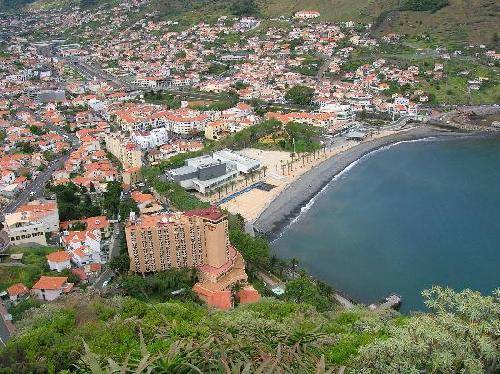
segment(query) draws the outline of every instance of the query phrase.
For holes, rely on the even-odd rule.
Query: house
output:
[[[102,238],[107,238],[111,236],[112,232],[111,226],[106,216],[97,216],[95,217],[90,217],[85,220],[87,230],[93,231],[95,230],[99,230]]]
[[[10,213],[5,215],[5,230],[9,236],[10,243],[13,245],[28,244],[33,243],[43,245],[47,245],[45,234],[50,233],[58,232],[59,228],[59,218],[57,204],[55,201],[50,201],[34,200],[17,208],[16,212]]]
[[[101,251],[101,232],[97,229],[92,230],[64,232],[61,238],[61,243],[71,255],[71,260],[75,265],[79,267],[93,262],[100,263],[104,262]]]
[[[164,210],[162,206],[158,204],[156,200],[152,194],[142,193],[138,191],[131,192],[131,198],[135,201],[138,207],[141,214],[151,213],[155,213]]]
[[[21,283],[17,283],[7,288],[7,291],[10,301],[15,302],[19,301],[29,295],[29,290],[25,285]]]
[[[299,11],[294,14],[294,18],[297,19],[305,20],[308,19],[312,19],[320,17],[320,12],[316,11],[302,10],[304,11]]]
[[[35,284],[32,288],[32,292],[38,299],[43,300],[50,301],[54,300],[58,298],[63,294],[69,293],[72,289],[74,285],[73,283],[67,283],[67,277],[62,277],[42,276]]]
[[[64,251],[56,251],[58,252],[53,252],[47,255],[47,260],[50,270],[54,270],[58,272],[60,272],[66,269],[70,269],[71,268],[70,259],[70,255],[68,252]]]

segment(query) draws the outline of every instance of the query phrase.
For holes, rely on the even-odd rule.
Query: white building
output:
[[[90,263],[104,263],[101,251],[101,234],[99,230],[95,229],[96,230],[76,231],[65,232],[61,238],[61,243],[66,249],[70,253],[71,259],[78,267]]]
[[[132,133],[131,139],[142,149],[148,149],[155,148],[164,144],[168,143],[168,131],[166,127],[158,128],[150,130],[152,131],[136,132]]]
[[[33,294],[39,299],[49,301],[55,300],[59,297],[64,293],[70,292],[73,287],[73,283],[67,283],[67,277],[60,277],[42,276],[32,288]]]
[[[47,255],[47,260],[50,270],[54,270],[55,271],[60,272],[66,269],[70,269],[71,268],[70,259],[70,255],[68,252],[64,251],[56,251],[58,252],[54,252]]]
[[[294,14],[294,18],[297,19],[312,19],[320,17],[320,12],[316,11],[312,11],[304,10],[303,11],[299,11]]]
[[[216,152],[212,154],[213,159],[220,161],[227,164],[232,164],[240,173],[247,174],[260,168],[260,162],[254,159],[240,154],[236,152],[226,149]]]

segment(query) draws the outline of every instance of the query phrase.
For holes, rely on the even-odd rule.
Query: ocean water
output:
[[[273,251],[281,258],[297,258],[301,267],[307,269],[311,274],[363,303],[375,302],[391,293],[399,293],[403,298],[402,311],[426,310],[420,292],[434,285],[448,286],[458,290],[470,288],[487,294],[500,286],[500,138],[429,140],[400,143],[367,155],[331,182],[272,243]]]

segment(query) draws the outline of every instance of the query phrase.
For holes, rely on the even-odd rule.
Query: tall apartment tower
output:
[[[225,264],[229,259],[228,219],[216,209],[204,209],[185,212],[181,214],[158,215],[152,216],[142,216],[138,219],[128,223],[125,230],[126,234],[129,256],[131,260],[130,267],[131,271],[141,273],[147,273],[167,270],[172,268],[195,267],[206,265],[218,268]]]
[[[247,302],[252,302],[258,300],[260,296],[247,282],[247,278],[244,261],[240,253],[230,244],[228,236],[228,219],[216,206],[211,208],[189,211],[181,213],[148,216],[144,215],[137,219],[133,218],[128,222],[125,228],[131,271],[142,274],[167,270],[173,268],[194,267],[198,269],[200,281],[192,288],[200,297],[210,305],[224,309],[232,307],[232,286],[238,283],[245,285],[239,295],[241,303],[242,298]]]

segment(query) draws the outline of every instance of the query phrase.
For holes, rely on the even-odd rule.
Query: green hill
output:
[[[413,37],[427,35],[432,39],[442,42],[450,41],[487,43],[491,41],[500,21],[499,13],[500,5],[494,0],[325,0],[233,0],[229,1],[217,0],[151,0],[146,6],[146,11],[158,10],[163,17],[184,17],[192,21],[211,19],[221,14],[244,13],[249,9],[255,8],[257,13],[265,17],[291,16],[295,12],[301,10],[320,10],[322,20],[344,21],[351,20],[367,23],[371,22],[376,25],[376,34],[381,35],[394,32]],[[0,8],[6,9],[20,8],[43,9],[80,4],[84,7],[111,6],[119,0],[0,0]]]

